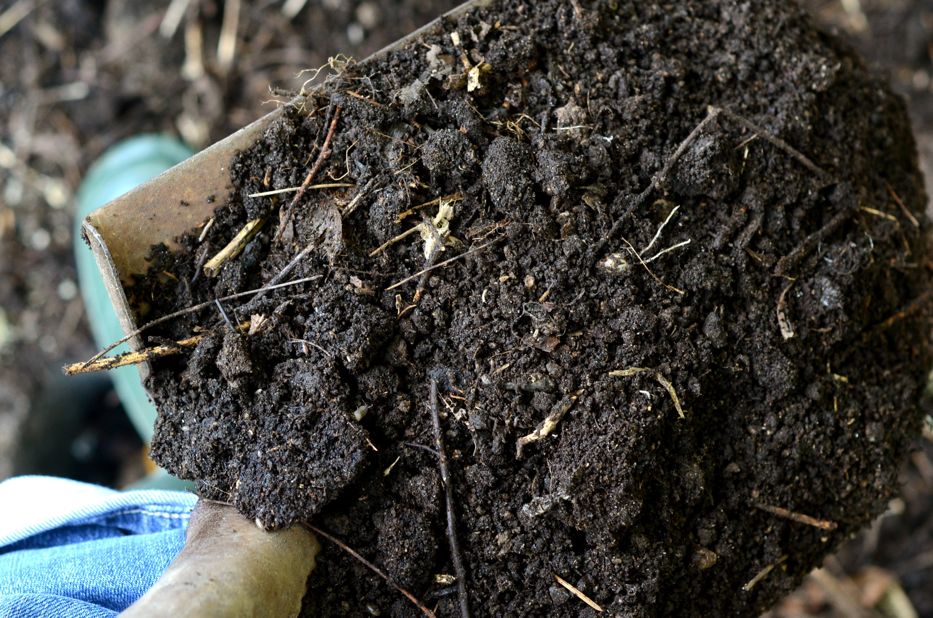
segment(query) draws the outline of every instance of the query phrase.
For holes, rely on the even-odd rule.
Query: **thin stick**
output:
[[[103,358],[89,363],[77,363],[66,365],[63,369],[64,373],[69,376],[111,370],[121,367],[140,364],[154,359],[182,353],[187,348],[196,346],[204,339],[206,335],[197,335],[169,344],[160,345],[134,352],[130,352],[110,357]]]
[[[622,239],[632,253],[642,266],[656,282],[669,290],[681,295],[685,295],[685,291],[670,285],[666,283],[662,280],[652,271],[627,239]]]
[[[282,14],[289,20],[295,17],[300,12],[307,2],[307,0],[286,0],[286,1],[281,10]]]
[[[645,248],[641,250],[640,255],[643,255],[649,251],[655,244],[660,237],[663,231],[679,209],[679,205],[674,207],[658,229],[649,244]]]
[[[552,433],[566,414],[572,408],[582,391],[574,395],[565,398],[556,405],[542,423],[539,424],[533,432],[519,438],[516,443],[516,458],[522,459],[523,448],[528,444],[542,440]]]
[[[445,449],[442,429],[440,424],[438,399],[438,388],[436,379],[432,378],[430,385],[430,405],[440,472],[445,494],[445,503],[447,515],[447,534],[454,570],[456,574],[461,618],[471,618],[467,588],[467,575],[459,545],[457,534],[457,523],[452,482]]]
[[[642,192],[638,194],[612,226],[610,230],[596,246],[593,254],[595,259],[598,259],[606,245],[618,232],[629,215],[636,209],[644,205],[653,192],[666,182],[674,166],[692,142],[698,137],[702,130],[718,116],[720,112],[719,108],[708,107],[706,116],[688,135],[678,146],[662,169],[660,173],[653,177],[650,183]]]
[[[601,613],[605,610],[594,601],[577,588],[564,579],[554,573],[555,580],[562,586],[587,605],[596,611]]]
[[[754,503],[755,508],[757,508],[768,513],[803,524],[830,531],[834,530],[838,527],[838,523],[828,520],[818,519],[807,515],[791,511],[785,508],[759,503]]]
[[[429,201],[410,208],[400,213],[396,218],[396,223],[401,223],[406,218],[419,210],[433,206],[445,201],[450,202],[455,202],[463,200],[463,193],[455,193],[445,196],[439,197]]]
[[[280,238],[285,228],[291,220],[295,206],[302,198],[310,186],[326,160],[331,155],[331,144],[341,112],[341,108],[338,104],[335,109],[333,116],[321,150],[313,166],[309,171],[296,194],[283,213],[277,230],[275,236],[276,239]]]
[[[218,275],[221,268],[225,263],[236,258],[243,250],[246,246],[261,230],[266,220],[266,217],[261,217],[248,221],[244,226],[225,247],[224,247],[212,258],[203,267],[204,273],[209,277],[214,277]]]
[[[358,188],[355,195],[343,210],[341,214],[344,219],[350,216],[354,212],[361,202],[364,197],[366,196],[369,189],[375,181],[375,178],[371,178],[362,188]]]
[[[905,307],[886,319],[876,327],[872,332],[882,331],[886,330],[899,321],[912,316],[924,309],[926,305],[933,297],[933,290],[928,290],[915,298]]]
[[[625,369],[609,371],[609,377],[631,377],[643,373],[651,373],[657,382],[663,386],[668,392],[678,414],[681,419],[685,418],[685,414],[678,395],[672,383],[668,380],[658,371],[651,369],[639,367],[633,367]]]
[[[174,35],[184,16],[187,11],[190,0],[171,0],[169,5],[160,24],[159,29],[160,35],[166,39],[171,39]]]
[[[248,198],[253,198],[273,196],[286,193],[297,192],[301,190],[300,186],[296,187],[291,187],[255,193],[247,195]],[[315,190],[337,188],[351,188],[355,186],[353,183],[324,183],[307,186],[306,190]]]
[[[0,15],[0,38],[11,30],[21,21],[31,13],[35,8],[44,3],[44,0],[37,2],[33,0],[19,0]]]
[[[728,109],[710,106],[708,109],[710,113],[720,113],[729,119],[739,124],[771,144],[784,151],[799,162],[810,171],[825,180],[830,180],[830,175],[817,165],[813,161],[797,150],[785,141],[773,135],[763,128],[742,116]]]
[[[203,244],[199,252],[195,266],[194,273],[189,281],[191,285],[195,284],[199,279],[203,272],[203,267],[208,258],[210,250],[210,244]]]
[[[268,291],[291,273],[296,268],[299,263],[303,261],[312,250],[319,245],[318,239],[315,239],[310,242],[277,274],[261,289],[257,292],[255,297],[251,301],[256,300],[263,297],[267,291]]]
[[[215,304],[219,311],[226,324],[231,330],[235,330],[235,329],[227,313],[219,300],[215,300]]]
[[[502,239],[500,237],[486,243],[475,248],[462,253],[424,269],[386,288],[386,291],[391,291],[421,276],[426,273],[446,266],[456,261],[477,253]]]
[[[207,335],[200,334],[177,341],[148,348],[133,352],[129,352],[110,357],[102,358],[90,363],[77,363],[66,365],[63,369],[64,373],[69,376],[110,370],[126,366],[141,364],[155,359],[183,353],[186,349],[197,346]],[[235,327],[230,323],[232,329],[244,332],[249,330],[250,322],[243,322]]]
[[[139,335],[143,332],[154,326],[188,314],[193,313],[213,305],[216,300],[210,300],[164,316],[151,321],[138,328],[106,347],[81,365],[85,367],[97,361],[118,346]],[[276,285],[268,285],[261,288],[233,294],[216,299],[223,302],[255,294],[259,292],[278,289],[302,284],[321,279],[320,275],[312,277],[299,279]]]
[[[425,445],[420,444],[411,442],[401,442],[401,444],[408,447],[422,450],[431,454],[435,456],[435,457],[439,457],[439,453],[434,449]]]
[[[826,238],[837,230],[852,216],[855,211],[853,208],[848,208],[836,214],[824,227],[805,238],[795,249],[779,260],[775,269],[775,274],[779,276],[783,276],[787,274],[790,269],[793,268]]]
[[[434,612],[427,607],[411,593],[396,582],[376,566],[347,545],[332,535],[309,523],[305,522],[304,525],[313,532],[318,535],[329,541],[358,561],[385,581],[397,590],[426,615],[431,618],[436,618]]]
[[[401,241],[417,232],[421,231],[423,228],[423,224],[419,224],[406,231],[388,240],[378,247],[370,252],[369,257],[374,257],[381,253],[394,244]]]
[[[742,590],[745,592],[750,592],[754,587],[768,576],[774,568],[778,566],[786,560],[788,556],[784,555],[774,562],[761,569],[749,582],[742,586]]]
[[[915,228],[920,228],[920,224],[916,217],[910,211],[904,203],[903,201],[890,184],[886,182],[885,185],[887,190],[892,198],[904,214]]]

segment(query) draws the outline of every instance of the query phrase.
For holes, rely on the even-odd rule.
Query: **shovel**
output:
[[[300,526],[276,532],[265,532],[229,506],[202,500],[197,504],[188,529],[185,547],[154,587],[125,612],[132,617],[169,616],[291,616],[299,614],[308,576],[314,567],[319,545],[313,533]],[[141,320],[138,308],[131,305],[127,291],[136,276],[144,276],[150,267],[147,259],[151,246],[163,243],[171,250],[179,248],[174,239],[202,227],[231,193],[230,169],[236,153],[252,146],[283,113],[281,107],[194,156],[91,213],[83,222],[80,230],[90,246],[122,328],[128,333],[135,332]],[[474,8],[489,4],[490,0],[471,0],[361,62],[366,63],[396,49],[416,44],[423,37],[439,30],[443,19],[454,19]],[[137,351],[144,346],[138,336],[129,339],[130,348]],[[146,362],[138,367],[144,382],[151,369]]]

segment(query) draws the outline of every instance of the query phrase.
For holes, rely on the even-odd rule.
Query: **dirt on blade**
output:
[[[171,322],[152,339],[180,340],[203,328],[206,336],[189,355],[155,361],[150,385],[161,411],[152,452],[158,463],[272,528],[307,519],[342,540],[443,616],[460,615],[462,592],[477,615],[592,615],[598,607],[614,615],[746,615],[763,609],[882,509],[895,490],[896,469],[921,421],[917,402],[929,360],[930,275],[922,185],[904,105],[843,44],[817,31],[800,9],[766,2],[687,1],[672,7],[653,2],[497,2],[444,25],[442,32],[366,65],[346,65],[236,160],[234,200],[220,207],[202,244],[195,229],[179,254],[155,251],[153,274],[134,290],[136,305],[152,307],[145,319],[271,282],[290,264],[288,279],[321,275],[321,279],[224,306]],[[411,615],[417,608],[337,549],[325,546],[306,601],[307,615]],[[215,277],[195,276],[200,254],[216,255],[250,220],[265,226]],[[290,209],[291,195],[249,196],[300,185],[320,162],[314,183],[351,183],[352,187],[310,190]],[[431,403],[432,380],[438,385],[447,485],[442,483]],[[453,509],[456,536],[446,529]]]

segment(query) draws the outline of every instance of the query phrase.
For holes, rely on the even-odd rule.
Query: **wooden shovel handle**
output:
[[[130,618],[167,618],[249,616],[298,616],[308,577],[313,569],[320,546],[314,534],[299,526],[276,532],[265,532],[230,506],[200,500],[192,514],[184,548],[153,587],[121,615]]]

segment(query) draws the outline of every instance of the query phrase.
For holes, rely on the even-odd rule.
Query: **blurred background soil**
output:
[[[77,286],[73,254],[74,226],[73,199],[80,180],[94,159],[121,138],[149,131],[174,134],[198,150],[271,110],[306,81],[300,70],[317,67],[339,52],[361,59],[458,3],[451,0],[0,0],[0,479],[23,473],[55,474],[117,486],[136,480],[148,469],[144,449],[128,423],[105,375],[65,382],[60,366],[95,353]],[[927,432],[903,471],[903,492],[876,524],[846,546],[771,613],[771,617],[933,616],[933,434]],[[933,195],[933,0],[804,0],[819,22],[849,40],[877,69],[889,75],[896,90],[908,100],[929,191]]]

